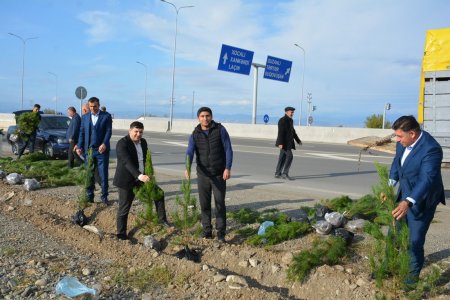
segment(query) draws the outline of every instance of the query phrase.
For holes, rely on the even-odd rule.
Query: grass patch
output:
[[[17,173],[22,174],[27,178],[34,178],[38,180],[42,187],[72,186],[81,184],[83,181],[85,171],[81,168],[77,168],[69,169],[66,160],[50,160],[42,153],[37,152],[24,156],[19,160],[14,160],[9,157],[0,157],[0,169],[8,173]]]
[[[238,211],[232,211],[227,213],[227,218],[233,219],[237,221],[242,224],[246,224],[261,223],[265,221],[272,221],[276,224],[284,224],[289,222],[289,216],[283,213],[281,213],[276,209],[268,209],[261,212],[256,211],[249,208],[243,208]]]
[[[274,245],[280,243],[284,241],[298,238],[310,232],[312,228],[309,224],[301,222],[291,222],[272,226],[267,228],[265,234],[261,236],[257,234],[249,237],[246,242],[251,245],[255,246],[264,244],[267,245]]]
[[[1,250],[2,256],[9,257],[13,256],[16,252],[16,249],[12,247],[5,247],[7,248],[2,248]]]
[[[323,264],[332,265],[337,264],[346,255],[347,249],[345,240],[339,237],[334,237],[332,236],[325,240],[315,240],[311,250],[302,251],[294,256],[292,262],[287,271],[288,280],[303,282],[312,269]]]
[[[130,273],[125,267],[118,267],[111,270],[113,274],[112,278],[114,282],[119,285],[131,287],[139,290],[143,292],[150,291],[154,286],[160,285],[167,286],[172,280],[174,276],[170,270],[165,266],[158,266],[150,268],[138,269]]]

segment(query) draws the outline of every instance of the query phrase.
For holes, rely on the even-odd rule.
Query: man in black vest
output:
[[[216,214],[216,221],[217,239],[222,242],[225,242],[226,225],[226,209],[225,204],[226,182],[230,177],[230,172],[233,158],[233,154],[230,137],[225,128],[220,123],[216,123],[212,118],[212,110],[208,107],[201,107],[197,113],[199,123],[190,137],[186,154],[189,158],[191,164],[195,152],[197,167],[197,180],[201,213],[201,221],[203,229],[203,238],[212,239],[211,210],[211,191],[214,195]],[[190,175],[186,170],[185,174],[187,179]]]
[[[276,142],[276,146],[280,149],[279,157],[275,173],[275,178],[280,178],[280,177],[284,179],[293,180],[293,178],[289,176],[289,170],[292,163],[293,158],[292,149],[295,150],[295,146],[294,139],[300,146],[302,143],[298,136],[294,128],[292,119],[295,109],[296,108],[290,107],[285,107],[285,115],[279,120],[278,125],[278,134]]]
[[[133,188],[141,183],[145,183],[151,179],[148,175],[144,174],[148,146],[146,140],[142,138],[144,127],[141,122],[135,121],[130,124],[129,134],[119,140],[116,147],[117,157],[117,167],[113,182],[114,185],[118,187],[119,201],[119,206],[117,214],[117,238],[123,240],[128,238],[126,233],[128,214],[135,196]],[[161,200],[155,201],[159,222],[167,227],[171,226],[167,222],[165,208],[164,196]]]

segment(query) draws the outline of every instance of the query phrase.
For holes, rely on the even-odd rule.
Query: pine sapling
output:
[[[373,236],[376,240],[372,255],[368,258],[376,280],[376,284],[380,287],[384,284],[387,277],[391,277],[389,282],[393,284],[392,289],[396,291],[405,286],[405,280],[409,274],[409,262],[410,260],[408,251],[409,243],[409,233],[405,218],[399,221],[395,220],[391,213],[396,206],[394,187],[389,185],[389,181],[388,172],[386,167],[376,163],[375,165],[380,179],[380,183],[373,187],[373,193],[377,199],[377,209],[378,219],[382,219],[387,224],[388,228],[387,234],[383,234],[379,224],[370,223],[364,227],[365,231]]]
[[[182,181],[181,188],[180,188],[183,194],[183,198],[180,198],[177,194],[176,199],[177,208],[173,215],[174,223],[176,227],[182,230],[184,235],[187,235],[189,229],[193,227],[197,223],[199,215],[197,208],[197,199],[191,195],[191,165],[190,161],[189,156],[186,156],[185,164],[188,175],[188,177]]]
[[[87,165],[85,165],[84,184],[81,193],[78,197],[78,204],[80,209],[83,210],[87,207],[89,206],[89,201],[87,193],[87,191],[90,185],[95,181],[94,176],[94,170],[95,168],[92,149],[90,148],[87,153]]]
[[[148,149],[146,157],[145,169],[144,173],[151,178],[150,180],[142,184],[134,189],[135,194],[138,199],[144,204],[144,211],[139,213],[138,225],[148,227],[146,228],[152,233],[153,226],[159,223],[157,214],[154,210],[154,202],[163,200],[164,196],[164,191],[158,186],[154,175],[154,171],[152,163],[152,158],[151,151]]]

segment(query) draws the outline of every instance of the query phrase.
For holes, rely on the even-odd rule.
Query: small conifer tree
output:
[[[380,179],[380,183],[373,187],[373,192],[379,201],[377,207],[378,218],[384,220],[388,227],[388,231],[385,235],[381,229],[380,225],[373,223],[367,223],[364,229],[376,239],[373,253],[369,257],[369,261],[377,283],[378,287],[382,286],[387,282],[392,283],[392,290],[398,290],[404,286],[409,273],[409,264],[410,260],[408,251],[409,243],[409,233],[405,218],[399,221],[395,220],[391,213],[396,206],[394,187],[390,186],[387,167],[381,165],[376,163],[375,165]],[[389,281],[386,280],[389,274]]]
[[[152,157],[150,149],[149,149],[146,156],[146,160],[144,173],[151,178],[150,180],[142,184],[134,189],[135,194],[138,199],[144,204],[144,211],[139,213],[138,226],[145,226],[148,231],[153,232],[153,225],[158,224],[158,217],[154,210],[154,202],[162,200],[164,197],[164,192],[157,184],[156,180],[154,176],[154,171],[152,163]]]
[[[94,182],[94,170],[95,168],[93,156],[92,149],[90,148],[87,153],[86,159],[88,160],[87,164],[85,168],[84,183],[81,194],[79,195],[78,200],[78,204],[80,209],[82,210],[89,206],[89,201],[87,193],[87,189],[88,189],[92,182]]]
[[[197,222],[199,216],[197,208],[197,199],[191,195],[191,165],[190,161],[189,156],[186,156],[185,164],[188,174],[188,178],[183,180],[180,188],[183,194],[183,198],[180,198],[177,194],[176,199],[176,203],[178,207],[173,214],[173,218],[175,226],[183,231],[183,234],[187,234],[188,230],[194,226]]]

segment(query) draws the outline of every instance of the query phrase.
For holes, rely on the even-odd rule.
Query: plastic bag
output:
[[[306,211],[302,209],[301,208],[298,212],[298,215],[294,216],[292,219],[292,221],[300,222],[309,224],[310,222],[308,215]]]
[[[343,215],[337,212],[333,212],[329,213],[326,213],[324,217],[326,218],[324,219],[335,227],[339,227],[343,224],[344,220],[344,219]]]
[[[274,222],[272,221],[264,221],[260,226],[258,230],[258,235],[261,236],[265,234],[266,229],[272,226],[274,226]]]
[[[352,220],[348,221],[346,225],[345,226],[346,229],[353,232],[362,231],[364,226],[366,222],[366,220],[362,219],[354,219],[356,220]]]
[[[6,173],[4,171],[0,170],[0,179],[4,179],[6,177]]]
[[[316,207],[316,217],[321,218],[323,218],[324,217],[326,213],[330,212],[329,208],[325,206],[319,205],[317,206]]]
[[[88,223],[88,219],[86,215],[85,216],[83,209],[82,211],[81,209],[77,211],[75,215],[72,216],[72,222],[75,224],[77,224],[82,227]]]
[[[87,287],[81,283],[76,278],[68,276],[66,276],[63,278],[57,283],[56,288],[56,295],[63,294],[64,294],[70,298],[76,297],[76,296],[88,293],[89,294],[96,295],[96,290]]]
[[[330,233],[333,227],[331,224],[324,220],[317,221],[317,222],[311,226],[314,228],[315,228],[316,232],[320,234],[325,235]]]
[[[143,242],[144,246],[149,247],[147,248],[158,250],[161,248],[161,244],[160,243],[155,237],[151,235],[147,235],[146,237],[145,235]]]
[[[351,244],[352,241],[354,237],[354,233],[353,233],[342,228],[336,228],[333,233],[334,235],[342,238],[346,241],[347,245]]]
[[[16,173],[12,173],[8,175],[7,174],[6,179],[8,184],[12,185],[16,184],[20,184],[22,181],[22,176],[20,174]]]
[[[185,259],[193,261],[198,263],[199,261],[200,263],[200,255],[195,250],[191,250],[188,246],[184,246],[184,249],[181,250],[174,254],[179,259]]]
[[[25,179],[23,186],[26,191],[32,191],[36,190],[40,188],[40,184],[37,180],[33,178],[34,179]]]

